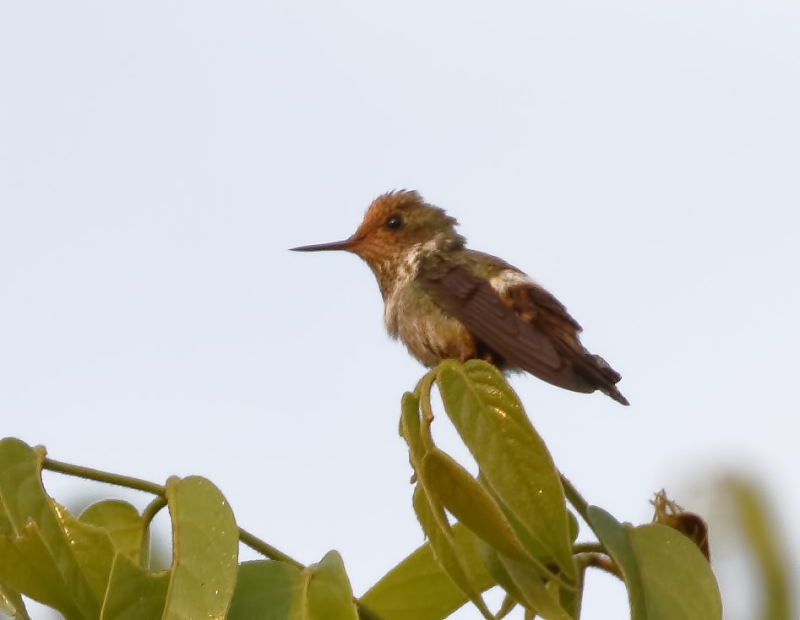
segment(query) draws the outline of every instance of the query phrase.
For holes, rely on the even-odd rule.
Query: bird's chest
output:
[[[413,282],[403,286],[398,286],[385,297],[384,320],[387,330],[392,337],[400,339],[415,358],[428,367],[434,366],[444,359],[456,359],[463,361],[475,356],[475,346],[473,338],[460,322],[444,314],[427,294]]]

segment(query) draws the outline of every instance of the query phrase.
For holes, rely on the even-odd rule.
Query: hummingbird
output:
[[[589,393],[599,390],[623,405],[630,404],[615,386],[622,378],[604,359],[587,351],[578,339],[581,327],[556,298],[523,272],[495,256],[466,248],[466,239],[456,231],[457,221],[442,209],[426,202],[417,191],[399,190],[383,194],[372,202],[356,232],[346,240],[292,248],[293,252],[340,251],[352,252],[365,261],[375,275],[384,303],[384,323],[390,336],[403,342],[411,355],[427,367],[433,367],[446,358],[463,362],[477,358],[490,362],[503,371],[526,371],[551,384],[577,392]]]

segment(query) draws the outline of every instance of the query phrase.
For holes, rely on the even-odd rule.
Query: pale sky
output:
[[[794,557],[800,559],[798,422],[800,134],[800,5],[796,2],[447,2],[3,2],[0,14],[0,434],[44,445],[56,459],[162,482],[170,475],[206,475],[227,495],[239,524],[306,564],[333,548],[341,553],[357,596],[424,540],[411,509],[407,451],[397,432],[400,399],[425,370],[383,332],[381,298],[370,270],[352,255],[294,255],[287,247],[342,239],[354,231],[371,199],[389,189],[410,187],[458,218],[471,247],[501,256],[534,277],[560,299],[585,329],[584,343],[622,373],[628,409],[601,395],[567,393],[526,375],[512,382],[558,465],[588,499],[626,522],[649,521],[651,494],[663,487],[687,508],[700,510],[715,475],[732,467],[756,477],[774,503]],[[592,572],[585,597],[584,620],[624,619],[628,604],[622,585]],[[50,475],[47,488],[58,499],[115,494],[143,506],[149,498]],[[441,415],[434,424],[437,437],[459,460],[466,457]],[[479,617],[470,609],[452,617],[465,620]]]

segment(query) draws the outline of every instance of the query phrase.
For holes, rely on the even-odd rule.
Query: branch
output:
[[[42,468],[51,471],[150,493],[158,497],[143,512],[144,523],[149,524],[156,512],[166,505],[166,487],[144,480],[57,461],[46,456],[42,463]],[[239,539],[242,543],[271,560],[286,562],[295,566],[301,570],[306,569],[304,565],[243,529],[238,527]]]

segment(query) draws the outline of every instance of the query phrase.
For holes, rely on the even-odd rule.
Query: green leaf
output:
[[[17,439],[5,439],[0,442],[0,581],[11,588],[60,611],[68,620],[90,618],[135,620],[147,617],[182,618],[224,617],[233,594],[237,570],[238,530],[224,498],[210,482],[198,477],[170,481],[167,486],[167,497],[173,524],[173,565],[169,571],[155,575],[147,572],[132,559],[138,555],[143,527],[141,519],[132,506],[119,502],[102,502],[86,512],[83,521],[76,519],[47,496],[41,483],[41,463],[43,455]]]
[[[253,561],[240,564],[236,587],[227,620],[302,620],[303,605],[302,604],[305,581],[300,569],[290,564],[276,561]]]
[[[579,534],[580,528],[578,521],[574,514],[570,511],[568,511],[567,514],[569,522],[570,541],[574,544],[577,539]]]
[[[529,564],[520,563],[510,559],[479,539],[476,545],[487,569],[497,581],[516,601],[546,620],[571,620],[569,615],[559,604],[548,591],[539,570]]]
[[[49,512],[49,502],[42,486],[40,477],[41,465],[39,456],[26,443],[14,438],[5,438],[0,441],[0,519],[0,533],[20,535],[29,518],[35,519],[43,512]]]
[[[585,570],[580,570],[578,574],[578,580],[573,588],[559,587],[558,598],[561,606],[568,614],[572,618],[579,618],[581,607],[584,588],[584,583],[583,581]]]
[[[43,604],[60,611],[68,620],[85,618],[73,597],[68,583],[60,572],[35,522],[30,521],[18,536],[0,536],[0,578],[15,590]]]
[[[25,604],[20,593],[7,585],[0,582],[0,612],[15,618],[15,620],[30,620]]]
[[[626,582],[631,609],[631,620],[655,620],[648,616],[647,604],[643,582],[640,571],[637,555],[630,537],[630,528],[623,526],[612,516],[601,508],[594,506],[589,506],[587,513],[589,524],[621,571]]]
[[[571,620],[569,614],[560,606],[559,602],[555,599],[542,580],[540,571],[529,565],[517,562],[499,554],[499,561],[505,568],[510,577],[522,593],[527,607],[545,620]]]
[[[415,489],[412,500],[416,514],[424,532],[429,539],[432,548],[439,563],[451,578],[481,612],[486,618],[491,618],[491,614],[486,607],[469,566],[462,556],[443,509],[437,502],[432,502],[423,486],[418,484]]]
[[[499,554],[495,548],[479,538],[475,538],[475,547],[482,562],[485,568],[497,584],[510,596],[516,601],[522,604],[526,604],[526,598],[508,572],[506,568],[500,560]]]
[[[143,520],[136,508],[127,502],[119,500],[105,500],[93,504],[84,510],[78,518],[81,522],[104,529],[109,535],[116,550],[126,555],[135,561],[139,562],[145,529]]]
[[[11,554],[22,554],[16,563],[3,562],[0,577],[21,592],[56,608],[68,617],[97,617],[100,612],[100,602],[105,591],[113,553],[111,542],[102,531],[78,524],[64,509],[53,502],[44,491],[41,480],[41,463],[44,453],[35,451],[19,439],[7,438],[0,441],[0,501],[4,518],[5,535],[0,541],[4,561]],[[35,574],[47,580],[42,583],[31,582]],[[33,559],[28,553],[36,553],[36,565],[32,567]]]
[[[443,569],[435,557],[431,545],[427,542],[416,550],[388,573],[361,597],[361,601],[384,620],[440,620],[468,602],[468,598]],[[461,524],[455,523],[451,529],[454,544],[459,555],[472,577],[476,590],[483,592],[496,584],[484,568],[475,548],[476,536]]]
[[[501,607],[495,615],[495,617],[499,620],[506,617],[508,614],[516,608],[518,604],[514,598],[508,594],[506,594],[501,604]]]
[[[532,553],[536,565],[540,567],[542,576],[554,577],[552,572],[545,567],[543,563],[535,558],[550,557],[546,549],[541,543],[516,517],[503,503],[501,499],[493,488],[489,484],[482,472],[477,476],[480,483],[493,498],[524,547]],[[575,518],[568,512],[567,514],[570,518],[570,532],[572,532],[572,521]],[[558,576],[557,579],[564,585],[568,585]]]
[[[415,395],[407,392],[403,396],[401,402],[401,418],[400,431],[401,435],[406,441],[409,447],[410,459],[415,470],[421,466],[421,462],[425,453],[425,449],[420,436],[420,428],[421,424],[420,420],[419,401]]]
[[[589,524],[621,570],[627,586],[631,608],[631,620],[713,620],[721,618],[721,604],[717,584],[707,561],[694,543],[678,531],[663,525],[651,524],[633,528],[621,524],[600,508],[590,506],[588,510]]]
[[[82,523],[69,514],[65,509],[54,502],[55,508],[64,533],[69,542],[76,561],[87,581],[98,604],[103,601],[108,585],[109,578],[116,551],[107,532],[99,528]]]
[[[525,550],[496,502],[480,483],[452,458],[440,450],[436,449],[424,456],[423,465],[423,478],[427,489],[431,489],[449,512],[460,522],[469,528],[480,538],[497,549],[501,553],[519,562],[533,564],[535,561]],[[544,576],[550,576],[549,571],[536,561]]]
[[[662,620],[714,620],[722,618],[722,608],[718,587],[708,562],[694,542],[678,531],[660,524],[649,524],[634,528],[629,534],[636,553],[647,600],[648,618]]]
[[[112,568],[107,593],[100,620],[137,620],[145,618],[162,618],[172,574],[171,570],[158,573],[152,573],[147,571],[125,554],[117,552]]]
[[[231,509],[223,496],[213,484],[204,478],[195,475],[182,479],[171,478],[167,483],[167,499],[172,522],[173,544],[172,573],[164,616],[165,620],[193,618],[224,617],[232,600],[238,569],[238,531]]]
[[[750,564],[760,576],[759,582],[761,606],[760,617],[766,619],[790,618],[795,604],[793,594],[794,584],[798,582],[796,573],[787,554],[787,545],[781,540],[779,527],[769,509],[767,501],[758,485],[743,478],[731,477],[721,482],[721,488],[733,501],[733,510],[726,513],[728,517],[736,521],[752,560]]]
[[[537,542],[536,548],[528,548],[531,553],[541,556],[540,549],[546,549],[546,557],[538,558],[547,563],[556,562],[569,580],[577,575],[571,549],[569,524],[563,490],[558,473],[544,443],[532,426],[518,399],[496,367],[479,360],[472,360],[463,365],[448,359],[438,366],[437,381],[446,412],[478,464],[485,479],[520,525],[526,529]]]
[[[340,555],[334,550],[325,555],[318,564],[310,566],[303,571],[303,577],[307,584],[306,589],[306,606],[309,620],[358,620],[358,612],[353,599],[352,590]]]
[[[426,535],[430,540],[437,559],[443,568],[468,597],[481,611],[486,618],[491,616],[475,586],[469,567],[465,565],[454,539],[451,528],[443,507],[435,491],[427,488],[426,478],[422,475],[424,468],[423,464],[427,451],[437,450],[431,445],[426,445],[422,438],[423,430],[421,426],[419,400],[414,394],[405,393],[402,400],[400,432],[408,444],[411,463],[418,478],[413,497],[413,505],[418,519]]]
[[[287,563],[272,561],[247,562],[240,566],[236,589],[227,620],[358,620],[358,614],[349,581],[339,554],[333,551],[325,555],[319,563],[308,567],[303,571]]]

